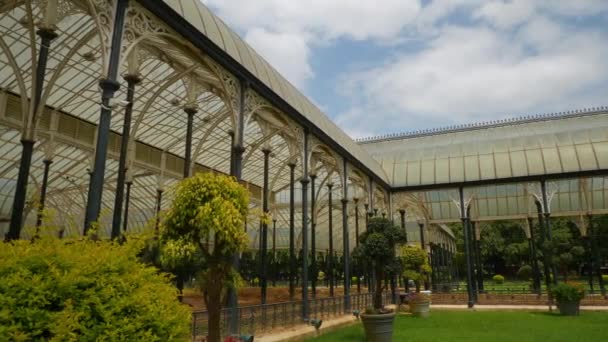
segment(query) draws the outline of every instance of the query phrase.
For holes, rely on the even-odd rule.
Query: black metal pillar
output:
[[[38,235],[40,227],[42,223],[43,214],[45,206],[46,195],[48,186],[48,178],[50,166],[54,161],[47,159],[43,160],[44,166],[43,180],[42,181],[40,196],[40,201],[37,215],[36,228],[36,235]]]
[[[123,30],[126,10],[128,6],[128,0],[118,0],[116,5],[110,55],[109,60],[107,77],[99,82],[100,87],[102,91],[101,108],[97,134],[97,138],[94,162],[87,201],[84,229],[84,236],[93,223],[98,220],[103,192],[107,154],[107,149],[109,141],[112,108],[110,105],[110,101],[119,87],[117,80],[122,42]]]
[[[244,82],[240,82],[240,89],[239,106],[237,112],[237,117],[235,131],[231,132],[230,174],[231,176],[235,177],[237,181],[241,181],[242,175],[242,157],[245,150],[244,145],[244,118],[245,94],[247,86]],[[238,294],[236,288],[228,288],[228,306],[230,310],[229,330],[232,335],[238,334],[239,330],[238,298]],[[240,266],[239,253],[234,253],[232,262],[234,270],[238,273]],[[244,230],[247,231],[247,225],[246,218],[245,216]]]
[[[161,206],[162,202],[162,198],[163,190],[161,189],[157,189],[156,211],[155,214],[155,233],[157,236],[159,232],[160,216]]]
[[[432,268],[431,277],[431,287],[433,291],[437,291],[437,278],[439,270],[438,271],[437,254],[437,247],[433,242],[429,243],[430,251],[429,255],[431,267]]]
[[[477,256],[478,249],[477,240],[475,234],[476,226],[476,222],[472,221],[469,216],[470,231],[471,247],[471,255],[473,267],[473,287],[475,302],[477,302],[477,298],[479,291],[479,287],[478,280],[480,275],[479,266],[477,262],[478,260],[478,254]]]
[[[290,268],[289,271],[289,295],[290,301],[293,301],[295,297],[295,273],[297,268],[296,264],[295,255],[295,167],[295,163],[288,164],[290,171],[290,175],[289,196],[290,200],[289,205],[289,261]]]
[[[121,141],[118,172],[117,177],[117,182],[114,206],[111,237],[114,240],[120,236],[120,228],[126,176],[127,169],[126,164],[126,160],[128,152],[128,146],[130,138],[130,131],[135,87],[142,79],[137,75],[127,75],[124,77],[127,82],[127,96],[126,98],[127,104],[125,108]]]
[[[355,242],[357,248],[359,245],[359,215],[358,198],[354,198],[355,212]],[[359,268],[359,265],[355,264],[355,273],[357,277],[357,293],[361,293],[361,282],[360,280],[361,276]]]
[[[545,231],[547,243],[550,247],[552,238],[552,228],[550,212],[550,204],[547,196],[546,181],[541,179],[541,188],[543,205],[544,211],[543,213],[544,217]],[[551,249],[549,247],[545,250],[549,252],[550,270],[552,274],[553,284],[557,285],[557,272],[556,267],[554,263]]]
[[[540,241],[543,257],[543,271],[545,280],[546,290],[549,298],[549,302],[552,303],[551,285],[552,283],[551,279],[550,264],[550,252],[548,247],[548,243],[546,237],[546,228],[544,224],[544,220],[542,212],[542,205],[539,201],[535,201],[535,206],[536,204],[539,223],[539,227],[541,228],[540,234],[541,236]]]
[[[303,171],[301,182],[302,192],[301,190],[302,198],[302,232],[301,230],[302,238],[302,319],[307,321],[309,317],[308,302],[308,218],[308,185],[309,181],[308,177],[308,133],[305,131],[304,139],[302,167]]]
[[[588,235],[589,235],[591,244],[593,261],[593,267],[596,274],[598,278],[598,280],[600,291],[603,296],[606,296],[606,291],[604,281],[602,277],[601,267],[601,263],[598,245],[597,245],[599,237],[599,232],[596,232],[592,219],[592,217],[589,213],[588,218],[589,225],[588,230],[589,230]]]
[[[534,225],[533,218],[529,217],[527,220],[530,231],[529,245],[530,253],[530,260],[532,268],[533,274],[533,291],[539,295],[542,293],[541,286],[540,273],[538,263],[538,259],[536,250],[535,231]]]
[[[30,129],[27,124],[21,140],[22,148],[21,156],[14,197],[9,229],[6,235],[6,240],[12,240],[19,239],[23,223],[23,214],[25,207],[27,192],[27,188],[33,153],[33,148],[35,143],[33,135],[34,129]],[[36,69],[36,76],[33,108],[34,118],[30,121],[29,125],[34,125],[36,121],[36,113],[42,112],[41,105],[44,107],[40,102],[46,73],[48,57],[51,41],[57,37],[55,30],[51,28],[41,28],[36,33],[40,36],[41,40]],[[26,96],[26,94],[21,94],[21,96]]]
[[[312,174],[314,175],[310,175],[311,193],[311,252],[312,258],[311,263],[311,284],[312,298],[315,299],[316,297],[316,284],[318,275],[317,264],[316,241],[316,223],[315,206],[316,202],[315,197],[316,197],[315,190],[315,185],[316,175]]]
[[[484,291],[483,265],[481,253],[480,239],[475,238],[476,255],[477,271],[477,287],[478,293],[483,293]]]
[[[260,277],[261,291],[261,304],[267,304],[267,243],[268,225],[265,219],[262,224],[262,235],[261,258],[261,264],[262,264]],[[263,193],[262,204],[264,216],[269,213],[269,207],[268,203],[269,197],[269,165],[270,149],[263,149],[264,159],[263,182]]]
[[[187,178],[191,176],[191,166],[192,162],[191,157],[192,139],[193,133],[193,122],[194,116],[197,112],[197,109],[192,107],[187,107],[183,109],[187,116],[187,124],[185,148],[184,168],[183,173],[183,177]]]
[[[351,284],[350,271],[350,247],[349,245],[350,241],[348,223],[348,175],[346,161],[347,160],[343,159],[343,168],[344,172],[343,179],[343,186],[342,211],[343,247],[344,269],[344,308],[345,312],[349,312],[351,308],[350,297],[350,288]]]
[[[123,232],[126,232],[128,228],[128,219],[130,203],[130,199],[131,191],[132,181],[127,181],[126,184],[125,206],[124,213],[123,228]]]
[[[405,234],[405,241],[406,245],[408,241],[407,234],[406,223],[406,219],[405,214],[406,216],[406,210],[404,209],[399,209],[400,218],[401,226]]]
[[[473,273],[471,261],[471,244],[470,233],[471,235],[468,212],[469,212],[464,200],[464,192],[462,186],[459,190],[461,217],[463,228],[465,248],[465,254],[467,274],[467,283],[468,307],[471,308],[474,306],[473,277]]]
[[[418,223],[419,227],[420,241],[420,245],[421,249],[425,250],[425,246],[424,229],[425,225],[424,221],[419,221]]]
[[[328,235],[329,251],[328,273],[327,275],[329,283],[329,293],[330,297],[334,297],[334,282],[333,245],[333,205],[332,201],[333,199],[332,195],[333,184],[329,183],[327,184],[328,192],[328,227],[329,231]]]

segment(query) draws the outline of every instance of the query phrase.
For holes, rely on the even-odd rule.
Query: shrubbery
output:
[[[520,267],[517,273],[518,278],[519,278],[522,280],[528,280],[531,278],[532,274],[532,267],[529,265],[524,265]]]
[[[131,242],[121,246],[110,241],[70,240],[60,240],[53,238],[44,238],[33,242],[22,240],[4,244],[0,249],[0,336],[14,341],[47,340],[75,340],[84,341],[111,340],[133,341],[137,340],[154,341],[188,340],[191,310],[176,300],[177,292],[166,275],[159,273],[157,269],[138,262],[139,244]]]
[[[552,294],[555,298],[558,303],[577,302],[584,298],[585,292],[584,287],[581,283],[567,282],[562,282],[554,287],[551,291]]]
[[[503,275],[497,274],[498,275],[494,275],[493,278],[492,278],[495,284],[503,284],[505,279]]]

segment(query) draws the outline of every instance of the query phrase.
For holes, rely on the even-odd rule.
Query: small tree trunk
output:
[[[382,281],[384,278],[383,272],[381,271],[377,271],[376,274],[376,284],[374,293],[374,297],[373,301],[374,309],[382,309],[382,289],[383,289],[382,285]]]
[[[213,272],[208,272],[212,279],[208,283],[207,293],[208,327],[208,342],[221,342],[221,297],[222,285],[217,273],[214,276]]]

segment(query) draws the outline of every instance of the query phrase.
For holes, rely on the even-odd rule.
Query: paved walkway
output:
[[[345,315],[332,319],[324,320],[319,332],[315,331],[314,327],[305,325],[296,326],[286,330],[272,333],[266,335],[262,334],[255,337],[255,342],[301,341],[307,338],[313,337],[319,334],[324,334],[349,325],[357,324],[359,321],[355,319],[352,315]],[[476,305],[472,310],[528,310],[549,311],[548,306],[530,305]],[[469,310],[467,305],[440,305],[431,305],[432,309],[447,310]],[[579,309],[589,311],[608,311],[608,306],[581,306]],[[557,308],[553,307],[554,311]]]

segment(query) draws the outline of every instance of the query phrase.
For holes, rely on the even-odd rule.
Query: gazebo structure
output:
[[[254,213],[248,221],[251,248],[267,254],[269,247],[288,249],[292,267],[290,294],[294,300],[295,253],[299,250],[338,252],[344,256],[344,307],[349,310],[349,256],[368,215],[385,215],[406,227],[412,243],[418,240],[429,253],[444,256],[455,252],[454,235],[444,223],[459,221],[476,223],[476,237],[484,221],[500,218],[521,220],[525,230],[530,219],[541,217],[548,226],[552,215],[577,216],[584,232],[591,231],[586,218],[607,212],[608,136],[608,113],[604,108],[571,113],[498,122],[353,141],[278,72],[198,0],[4,0],[0,2],[0,214],[0,229],[9,240],[29,237],[41,226],[63,236],[84,234],[94,226],[102,236],[112,237],[158,223],[158,214],[171,203],[173,184],[197,172],[216,172],[236,176],[252,193],[252,212],[269,212],[275,221],[273,227],[261,226]],[[302,264],[302,317],[307,318],[307,280],[316,278],[308,273],[306,252]],[[265,303],[265,281],[263,277],[261,303]]]

